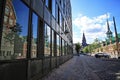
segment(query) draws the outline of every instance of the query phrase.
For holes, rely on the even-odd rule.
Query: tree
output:
[[[81,47],[80,43],[76,43],[75,45],[75,49],[78,55],[79,55],[79,52]]]
[[[93,43],[88,45],[89,46],[84,47],[83,52],[88,53],[94,52],[94,50],[101,47],[100,42],[101,41],[97,38],[96,38]]]
[[[87,53],[90,52],[89,47],[87,45],[83,50],[83,52]]]
[[[22,37],[21,39],[20,34],[22,31],[22,26],[18,23],[15,24],[17,25],[11,26],[12,27],[8,28],[10,30],[6,33],[5,34],[4,39],[8,46],[9,45],[10,45],[14,51],[14,54],[12,54],[11,58],[16,58],[16,56],[20,53],[17,51],[21,51],[17,49],[20,49],[21,49],[22,45]],[[18,48],[18,47],[19,47],[20,48]]]
[[[22,31],[22,25],[21,27],[19,23],[15,23],[17,24],[15,25],[14,26],[9,28],[10,30],[11,31],[4,36],[4,37],[6,41],[6,42],[10,42],[10,44],[14,44],[14,42],[16,39],[16,37],[17,39]]]

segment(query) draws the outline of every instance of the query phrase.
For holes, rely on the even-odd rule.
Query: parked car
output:
[[[94,57],[99,58],[110,58],[110,55],[106,53],[98,53],[94,55],[96,56]]]

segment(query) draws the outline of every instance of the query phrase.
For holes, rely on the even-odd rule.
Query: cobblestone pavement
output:
[[[81,55],[79,56],[75,56],[71,59],[65,63],[60,66],[59,68],[55,69],[43,78],[41,79],[44,80],[120,80],[120,60],[108,59],[99,59],[94,57]]]

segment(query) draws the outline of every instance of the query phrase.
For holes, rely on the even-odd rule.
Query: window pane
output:
[[[62,15],[60,11],[59,12],[59,18],[60,20],[59,19],[60,22],[59,24],[61,28],[62,26]]]
[[[67,52],[67,44],[65,40],[64,42],[64,47],[65,45],[64,50],[65,48],[64,53],[66,56]]]
[[[57,56],[61,55],[60,54],[60,39],[58,35],[57,36]]]
[[[44,42],[44,50],[45,48],[44,53],[45,56],[50,56],[50,35],[51,35],[50,31],[50,27],[46,24],[45,25],[45,29],[44,33],[45,37],[44,35],[45,39],[44,38],[45,42],[44,40],[45,44]]]
[[[55,0],[52,0],[52,14],[55,18]]]
[[[32,59],[33,58],[37,57],[37,28],[38,20],[38,16],[34,13],[33,12],[32,21],[33,32],[32,39],[32,49],[31,52],[32,50],[31,54]]]
[[[49,5],[49,0],[46,0],[45,3],[48,8]]]
[[[52,29],[52,56],[56,56],[54,54],[54,31]]]
[[[62,40],[62,53],[64,56],[64,49],[65,51],[64,47],[65,48],[64,44],[64,40]]]
[[[28,17],[29,9],[19,0],[6,0],[6,5],[9,10],[8,12],[7,8],[5,11],[4,18],[3,28],[2,33],[1,48],[1,53],[2,53],[0,57],[1,60],[5,60],[16,59],[26,58],[27,44],[27,37],[28,21]],[[8,14],[9,11],[11,12],[9,13],[13,13],[12,14]],[[8,19],[8,20],[5,19],[9,18]]]

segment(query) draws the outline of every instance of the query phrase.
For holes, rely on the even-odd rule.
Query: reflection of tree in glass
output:
[[[14,44],[14,40],[18,37],[19,37],[19,36],[22,31],[22,25],[21,27],[19,23],[15,23],[17,24],[12,27],[10,27],[10,31],[11,30],[8,34],[6,34],[4,38],[5,38],[6,42],[11,42],[9,43]]]
[[[49,43],[48,41],[49,37],[47,34],[45,37],[45,41],[46,45],[44,46],[48,47]]]
[[[10,29],[17,34],[20,34],[22,31],[22,25],[21,27],[19,23],[15,23],[17,24],[13,26],[15,27],[11,27]]]

